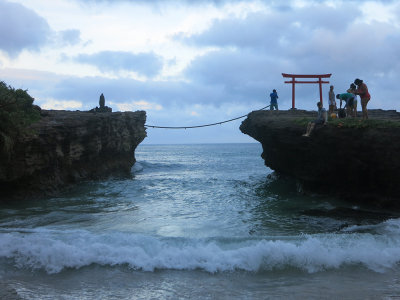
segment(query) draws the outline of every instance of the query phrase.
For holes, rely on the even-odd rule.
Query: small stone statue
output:
[[[99,102],[100,107],[96,107],[90,110],[90,112],[96,112],[94,113],[101,112],[99,113],[108,112],[112,112],[112,108],[107,106],[105,106],[105,98],[103,94],[103,93],[100,95]]]
[[[104,109],[105,105],[105,98],[103,94],[103,92],[100,96],[99,102],[100,108],[100,109]]]

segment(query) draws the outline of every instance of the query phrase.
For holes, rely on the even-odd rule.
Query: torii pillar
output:
[[[322,81],[322,78],[330,78],[332,74],[312,75],[299,75],[282,73],[283,78],[291,78],[291,81],[285,81],[285,83],[291,83],[292,85],[292,109],[295,109],[295,85],[296,83],[303,84],[318,83],[319,85],[320,98],[320,102],[323,103],[322,90],[322,84],[327,84],[330,82],[328,81]],[[296,78],[318,78],[318,81],[297,81]]]

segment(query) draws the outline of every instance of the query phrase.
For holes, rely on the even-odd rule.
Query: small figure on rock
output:
[[[329,95],[329,114],[331,115],[337,107],[336,108],[336,103],[334,90],[334,86],[332,85],[330,86]]]
[[[90,112],[101,112],[99,113],[106,112],[112,112],[112,108],[107,106],[105,106],[105,98],[103,94],[103,93],[100,95],[99,102],[100,107],[96,107],[90,110]]]
[[[355,91],[356,95],[359,95],[361,99],[362,112],[363,116],[363,120],[369,119],[368,118],[368,116],[367,105],[370,99],[370,95],[368,91],[367,85],[361,80],[357,78],[356,80],[355,78],[354,84],[357,85],[357,89]]]
[[[273,89],[273,91],[270,95],[271,100],[270,103],[270,110],[274,110],[274,109],[278,110],[278,106],[277,99],[279,98],[277,93],[276,89]]]
[[[318,115],[317,119],[308,123],[306,131],[306,133],[302,135],[305,137],[309,137],[311,133],[314,129],[316,126],[325,125],[327,124],[327,112],[325,108],[323,108],[323,106],[321,102],[319,102],[317,103],[318,111]]]
[[[105,98],[103,94],[103,92],[100,96],[99,102],[100,108],[100,109],[104,109],[105,105]]]

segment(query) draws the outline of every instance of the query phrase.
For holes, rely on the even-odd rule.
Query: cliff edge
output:
[[[36,194],[50,194],[64,186],[84,180],[103,178],[112,175],[129,174],[132,166],[135,162],[135,149],[146,136],[145,123],[147,114],[143,111],[131,112],[97,113],[74,111],[51,111],[41,110],[41,120],[32,124],[26,133],[18,137],[9,153],[0,153],[0,198],[6,199],[30,196]]]
[[[367,202],[379,206],[400,208],[400,114],[395,111],[369,110],[369,121],[363,122],[358,119],[337,119],[316,129],[309,138],[301,136],[305,132],[308,121],[315,119],[318,112],[312,112],[301,110],[291,110],[287,111],[254,111],[241,123],[240,130],[260,142],[263,149],[262,157],[266,165],[278,173],[288,175],[296,178],[303,184],[304,188],[334,194],[353,202]]]

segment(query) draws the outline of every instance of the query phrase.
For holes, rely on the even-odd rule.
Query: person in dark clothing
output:
[[[278,106],[277,99],[279,98],[276,90],[274,88],[273,91],[270,95],[271,100],[270,103],[270,110],[274,110],[274,109],[278,110]]]

